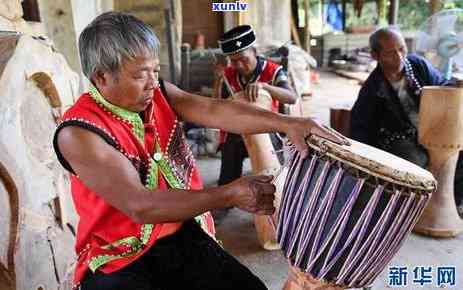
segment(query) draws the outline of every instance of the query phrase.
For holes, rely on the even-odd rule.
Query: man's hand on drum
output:
[[[246,86],[245,90],[245,94],[248,99],[248,101],[252,103],[255,102],[258,96],[258,94],[259,90],[264,88],[264,83],[258,82],[253,82],[255,83],[250,83]]]
[[[274,213],[275,209],[273,202],[274,202],[276,188],[271,182],[274,176],[263,175],[257,176],[248,176],[242,177],[225,186],[230,190],[231,205],[251,213],[262,215],[270,215]]]
[[[301,154],[303,158],[307,157],[309,152],[309,148],[307,144],[306,139],[311,135],[316,135],[339,144],[347,145],[351,144],[344,136],[333,130],[321,124],[317,121],[313,119],[309,118],[291,118],[290,122],[285,131],[286,134],[289,140],[296,148]]]

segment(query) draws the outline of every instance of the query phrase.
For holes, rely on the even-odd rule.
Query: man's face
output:
[[[117,74],[103,73],[104,77],[97,77],[95,81],[98,89],[109,102],[132,112],[141,112],[145,110],[152,101],[154,91],[159,85],[159,59],[147,55],[143,55],[130,60],[124,60],[121,69]]]
[[[381,49],[378,53],[373,53],[373,57],[378,61],[383,69],[387,73],[399,73],[403,70],[404,66],[403,60],[407,53],[407,48],[405,42],[403,38],[399,36],[394,34],[390,34],[380,39]]]
[[[231,66],[237,70],[240,75],[246,76],[250,76],[254,71],[256,67],[257,61],[255,51],[252,49],[247,49],[245,50],[229,56]]]

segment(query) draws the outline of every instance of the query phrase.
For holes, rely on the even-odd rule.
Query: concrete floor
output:
[[[394,257],[389,266],[408,267],[408,286],[399,289],[415,290],[422,289],[441,289],[436,287],[437,279],[436,268],[440,266],[456,266],[456,285],[452,289],[463,290],[463,260],[461,256],[463,252],[463,235],[453,239],[434,239],[413,234],[406,240],[398,254]],[[267,252],[259,247],[256,236],[252,216],[247,213],[233,208],[217,228],[217,236],[223,243],[225,249],[231,253],[252,270],[256,275],[260,277],[271,290],[281,289],[287,275],[287,263],[280,251]],[[304,115],[314,117],[329,125],[329,108],[336,105],[351,106],[355,100],[359,88],[356,82],[347,80],[328,73],[321,73],[321,84],[314,85],[314,96],[304,102]],[[215,185],[218,178],[220,166],[220,159],[214,158],[199,158],[198,164],[206,185]],[[423,286],[412,284],[413,276],[413,269],[418,266],[433,267],[433,286]],[[398,289],[394,287],[388,287],[388,269],[385,269],[372,286],[372,290]],[[245,173],[249,175],[250,167],[248,159],[245,163]]]

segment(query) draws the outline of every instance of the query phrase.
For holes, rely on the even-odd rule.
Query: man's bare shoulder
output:
[[[67,126],[60,130],[57,136],[57,143],[60,150],[65,157],[71,162],[74,158],[83,159],[91,159],[100,157],[104,156],[104,152],[108,149],[109,145],[104,142],[101,137],[94,133],[86,129],[75,126]]]

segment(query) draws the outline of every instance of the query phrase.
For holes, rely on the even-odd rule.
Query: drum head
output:
[[[334,159],[346,164],[368,174],[393,183],[395,184],[426,191],[435,191],[437,183],[432,174],[428,171],[408,161],[384,151],[368,145],[349,139],[352,145],[340,145],[329,141],[318,136],[313,135],[308,139],[308,143],[311,148]]]

